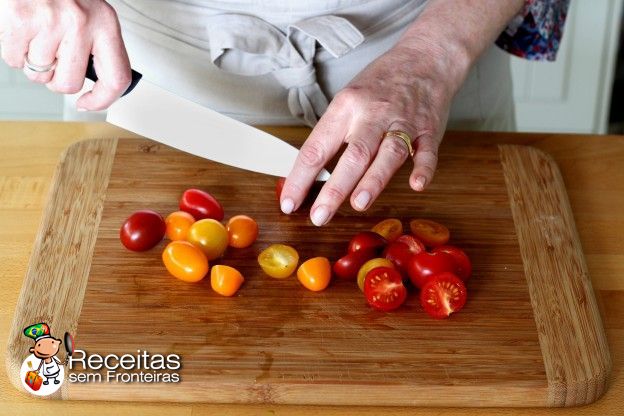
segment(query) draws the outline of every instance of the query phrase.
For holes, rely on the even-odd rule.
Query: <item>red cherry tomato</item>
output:
[[[466,302],[467,296],[467,291],[465,285],[458,277],[451,273],[443,273],[435,276],[428,280],[421,290],[420,297],[421,304],[425,311],[432,317],[436,319],[443,319],[449,317],[452,313],[457,312],[462,309]]]
[[[412,254],[417,254],[423,251],[425,251],[425,247],[423,243],[418,240],[417,238],[412,235],[402,235],[394,241],[399,242],[406,244],[409,248]]]
[[[405,302],[407,295],[407,290],[403,284],[401,275],[397,270],[386,267],[380,267],[372,270],[367,274],[364,283],[364,292],[367,302],[374,308],[384,311],[390,311],[396,309]]]
[[[407,271],[411,281],[417,288],[422,288],[426,281],[431,277],[444,272],[449,272],[453,273],[455,270],[455,263],[452,256],[450,254],[443,252],[430,253],[426,252],[422,252],[413,256],[407,265]]]
[[[376,256],[376,251],[373,249],[366,249],[347,254],[335,262],[333,266],[333,273],[338,277],[344,279],[355,280],[359,270],[362,266],[365,263]]]
[[[179,203],[180,210],[187,212],[193,216],[197,220],[205,219],[209,218],[221,221],[225,215],[222,207],[218,201],[213,196],[206,192],[198,189],[188,189],[183,194]]]
[[[448,245],[444,245],[446,246],[441,246],[434,249],[433,252],[444,252],[452,256],[454,260],[455,266],[455,273],[458,277],[464,281],[468,280],[470,276],[472,271],[472,267],[470,259],[464,251],[457,247]]]
[[[395,241],[389,244],[386,248],[383,253],[383,257],[391,261],[402,274],[407,275],[407,268],[408,264],[413,256],[414,255],[407,244],[400,242]]]
[[[120,230],[120,238],[123,245],[130,250],[135,251],[145,251],[150,249],[157,245],[164,237],[166,226],[165,222],[161,215],[154,211],[150,210],[142,210],[134,213],[124,222]]]
[[[410,222],[410,228],[412,233],[415,236],[427,246],[434,247],[446,244],[449,241],[450,233],[447,227],[434,221],[425,219],[415,219]]]
[[[357,234],[352,238],[349,244],[348,249],[348,253],[352,253],[360,250],[367,249],[372,249],[378,252],[380,252],[387,243],[387,241],[380,235],[375,232],[369,231],[365,231]]]

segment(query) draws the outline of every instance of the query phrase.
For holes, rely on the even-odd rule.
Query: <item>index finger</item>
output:
[[[348,124],[342,111],[332,111],[331,103],[326,112],[321,118],[310,134],[301,148],[291,171],[284,184],[280,199],[281,210],[288,215],[298,208],[303,202],[311,186],[323,168],[339,150],[346,133],[346,128]]]
[[[98,81],[94,85],[91,91],[86,93],[78,99],[76,105],[79,109],[94,110],[102,110],[108,107],[123,94],[130,84],[131,80],[131,71],[129,59],[118,27],[114,32],[100,35],[94,39],[94,43],[92,51],[95,69],[98,77]]]

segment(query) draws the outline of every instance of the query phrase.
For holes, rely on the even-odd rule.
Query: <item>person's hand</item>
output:
[[[11,67],[24,69],[26,76],[32,81],[46,85],[52,91],[71,95],[80,91],[84,83],[86,69],[90,54],[94,55],[94,65],[99,78],[91,91],[84,94],[77,102],[78,109],[89,110],[103,110],[111,104],[124,92],[131,82],[130,64],[121,35],[120,26],[114,9],[103,0],[51,0],[47,1],[25,0],[6,0],[0,3],[0,46],[2,59]],[[29,63],[42,70],[54,62],[53,70],[37,72],[26,67],[26,58]]]
[[[318,226],[327,224],[345,199],[350,198],[351,207],[359,211],[364,211],[374,202],[394,174],[409,157],[407,144],[398,137],[383,137],[384,133],[393,130],[400,130],[411,136],[415,153],[413,159],[414,167],[408,182],[413,190],[422,191],[431,182],[436,168],[438,147],[445,129],[451,101],[457,87],[454,82],[449,82],[449,74],[455,71],[447,66],[452,64],[444,52],[415,55],[414,51],[396,47],[372,63],[345,88],[337,94],[302,147],[292,170],[285,182],[281,197],[281,210],[288,214],[300,206],[316,177],[327,162],[331,160],[345,142],[347,146],[331,176],[320,192],[310,211],[311,221]]]

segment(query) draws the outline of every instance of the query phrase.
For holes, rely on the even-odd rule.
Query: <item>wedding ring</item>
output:
[[[56,62],[56,60],[51,63],[52,64],[44,65],[36,65],[32,63],[29,61],[27,55],[25,58],[25,63],[24,67],[30,70],[31,71],[38,73],[44,73],[52,71],[54,69]]]
[[[399,130],[392,130],[392,131],[385,132],[383,138],[385,139],[389,137],[395,137],[400,139],[406,144],[410,157],[414,157],[414,150],[412,146],[412,140],[410,136],[410,135],[403,131]]]

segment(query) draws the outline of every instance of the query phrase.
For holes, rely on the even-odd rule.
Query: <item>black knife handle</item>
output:
[[[94,55],[90,55],[88,64],[85,77],[97,83],[98,77],[94,67],[93,56]],[[141,78],[142,78],[142,74],[134,70],[131,70],[131,75],[132,79],[130,84],[126,91],[121,95],[124,96],[133,90],[138,83]]]

